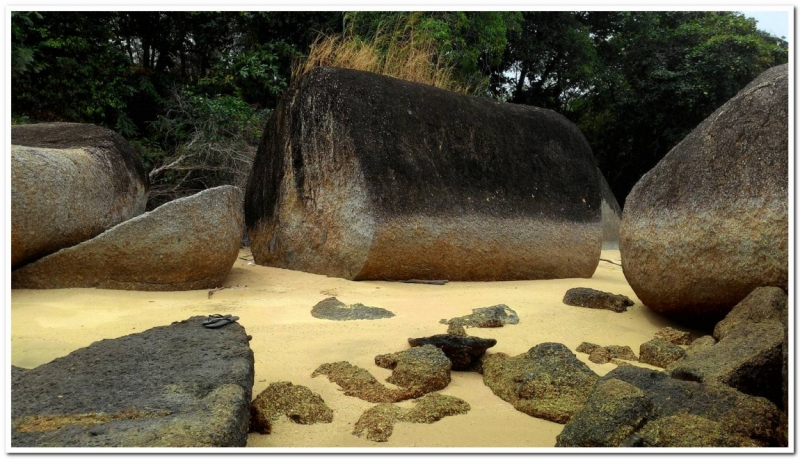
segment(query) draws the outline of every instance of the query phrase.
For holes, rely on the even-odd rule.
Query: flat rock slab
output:
[[[480,361],[480,357],[484,355],[487,349],[496,345],[496,339],[487,339],[471,336],[458,336],[451,334],[439,334],[428,337],[418,338],[409,338],[408,342],[413,347],[428,345],[432,345],[442,350],[447,357],[452,363],[452,369],[457,371],[464,370],[470,370]]]
[[[620,230],[620,251],[624,275],[631,287],[643,304],[655,311],[691,326],[702,328],[713,326],[756,287],[773,286],[788,290],[789,252],[788,188],[789,182],[789,90],[788,65],[784,64],[765,71],[706,119],[675,147],[635,185],[627,197]]]
[[[584,363],[579,360],[566,346],[556,343],[543,343],[532,348],[526,353],[511,357],[503,353],[494,354],[483,360],[483,373],[484,383],[500,398],[510,403],[518,410],[531,416],[563,424],[567,422],[577,412],[587,399],[599,377]]]
[[[483,281],[591,277],[597,267],[602,243],[599,177],[590,146],[578,127],[552,110],[461,95],[427,85],[356,70],[318,67],[299,78],[286,90],[267,123],[248,180],[245,203],[246,222],[255,263],[355,280],[413,279],[422,280]]]
[[[197,317],[115,339],[103,340],[18,375],[11,389],[12,447],[202,447],[245,446],[250,415],[249,411],[254,374],[254,359],[244,328],[236,322],[217,329],[207,329],[202,326],[203,317]]]
[[[516,312],[505,304],[499,304],[492,306],[473,309],[472,314],[450,319],[441,319],[439,323],[451,325],[459,325],[467,327],[488,328],[492,328],[501,327],[507,324],[519,324],[519,318]]]
[[[44,123],[11,126],[11,265],[14,269],[62,249],[90,239],[117,224],[141,214],[145,211],[148,193],[148,178],[138,152],[116,132],[95,125],[72,123]]]
[[[351,320],[373,320],[394,317],[395,314],[385,309],[376,307],[366,306],[360,303],[349,305],[345,304],[334,297],[330,297],[321,301],[312,308],[311,315],[316,318],[322,319],[342,321]]]
[[[617,367],[600,379],[586,403],[565,426],[558,438],[556,446],[570,447],[583,446],[601,447],[636,446],[787,446],[786,416],[772,403],[764,398],[747,395],[723,385],[710,385],[670,378],[666,373],[633,366]]]
[[[331,423],[333,419],[333,411],[328,407],[320,396],[304,386],[294,385],[290,382],[276,382],[271,384],[254,399],[251,405],[250,431],[265,434],[271,434],[273,423],[283,416],[288,417],[293,422],[300,424]]]
[[[634,302],[624,295],[620,295],[604,292],[589,288],[578,287],[567,290],[563,299],[564,304],[594,309],[605,309],[617,312],[625,312],[627,308],[633,306]]]
[[[384,403],[377,405],[363,413],[355,425],[353,434],[377,442],[386,442],[393,432],[394,424],[398,422],[425,423],[429,424],[437,421],[447,416],[466,414],[470,409],[470,405],[465,401],[455,397],[440,394],[433,392],[413,401],[414,405],[411,409],[405,409],[392,404]]]
[[[241,242],[242,228],[241,192],[237,187],[221,186],[164,204],[154,210],[121,223],[92,239],[64,249],[12,272],[12,288],[44,289],[93,287],[109,289],[162,291],[193,290],[215,288],[222,285],[237,257]]]

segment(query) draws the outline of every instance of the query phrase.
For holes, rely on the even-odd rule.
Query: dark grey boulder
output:
[[[516,312],[505,304],[499,304],[492,306],[472,309],[472,314],[451,319],[441,319],[440,323],[449,325],[456,324],[468,327],[487,328],[492,328],[501,327],[507,324],[519,324],[519,318]]]
[[[11,126],[11,265],[14,269],[59,250],[92,238],[109,228],[144,212],[148,193],[148,179],[139,155],[119,134],[99,126],[73,123],[46,123]]]
[[[788,289],[788,183],[789,133],[788,65],[768,69],[705,120],[636,184],[626,199],[620,233],[620,249],[624,274],[639,299],[651,309],[681,322],[700,327],[712,325],[721,319],[756,287],[771,286]]]
[[[12,288],[42,289],[88,287],[125,290],[171,291],[214,288],[222,285],[235,261],[240,247],[242,229],[241,190],[232,186],[221,186],[167,203],[151,211],[126,221],[85,242],[61,250],[12,272]]]
[[[567,290],[563,299],[563,303],[568,305],[596,309],[605,309],[617,312],[625,312],[627,308],[633,306],[634,302],[624,295],[620,295],[604,292],[589,288],[578,287]]]
[[[711,385],[679,380],[669,377],[666,373],[633,366],[616,368],[604,376],[601,380],[618,379],[629,383],[644,391],[653,407],[653,417],[658,418],[677,415],[683,413],[700,416],[719,423],[730,434],[748,437],[764,446],[786,446],[786,417],[777,407],[765,398],[747,395],[724,385]]]
[[[428,337],[418,338],[409,338],[408,342],[413,347],[428,345],[432,345],[442,350],[447,357],[452,363],[452,370],[472,370],[485,353],[487,349],[496,345],[497,339],[487,339],[471,336],[458,336],[451,334],[439,334]]]
[[[483,360],[483,382],[500,398],[510,403],[518,410],[531,416],[559,423],[566,423],[583,406],[599,377],[586,364],[582,362],[564,345],[557,343],[543,343],[532,348],[526,353],[513,357],[500,353],[491,355]]]
[[[115,339],[103,340],[20,374],[13,383],[11,393],[11,442],[14,447],[198,447],[246,446],[254,371],[254,359],[244,328],[236,322],[217,329],[205,329],[201,323],[204,318],[200,316]]]
[[[316,318],[322,319],[342,321],[349,320],[373,320],[394,317],[394,313],[382,308],[367,306],[360,303],[349,305],[345,304],[334,297],[330,297],[323,300],[314,306],[311,311],[311,315]]]
[[[351,279],[366,279],[479,281],[591,277],[598,263],[602,241],[599,180],[590,146],[576,126],[554,111],[515,104],[503,104],[484,98],[464,96],[430,86],[355,70],[320,67],[311,71],[288,88],[268,122],[253,164],[246,191],[245,217],[255,263]]]
[[[681,347],[662,338],[654,338],[654,339],[644,343],[640,346],[639,361],[645,363],[658,367],[665,368],[669,365],[685,357],[686,351]]]
[[[782,389],[783,379],[782,370],[783,364],[784,326],[777,320],[759,323],[741,324],[730,329],[723,339],[714,345],[706,348],[699,352],[695,352],[667,367],[671,376],[678,379],[708,383],[719,383],[728,385],[744,393],[764,397],[772,401],[778,406],[782,406],[783,393]]]
[[[644,392],[632,384],[616,379],[607,379],[599,381],[585,404],[565,426],[557,438],[556,447],[603,447],[622,446],[629,442],[636,442],[631,438],[652,415],[652,406]]]

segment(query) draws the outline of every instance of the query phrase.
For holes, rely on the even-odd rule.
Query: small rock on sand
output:
[[[320,396],[304,386],[294,385],[290,382],[276,382],[270,384],[267,389],[261,392],[251,404],[250,431],[265,434],[272,433],[272,423],[282,416],[286,416],[292,421],[299,424],[330,423],[333,419],[333,411],[328,407]]]
[[[490,328],[502,327],[506,324],[519,324],[519,318],[517,313],[505,304],[499,304],[497,305],[474,309],[472,314],[447,320],[442,318],[439,323],[448,324],[459,324],[467,327]]]
[[[386,442],[393,432],[393,426],[397,422],[426,423],[430,424],[439,420],[443,417],[467,413],[470,409],[470,405],[465,401],[458,398],[437,393],[429,393],[414,401],[415,406],[407,410],[392,404],[385,403],[377,405],[363,413],[354,427],[353,434],[377,442]]]
[[[659,367],[665,368],[670,364],[677,361],[686,355],[686,351],[679,346],[660,338],[656,338],[640,345],[640,352],[639,361],[645,363]]]
[[[569,289],[562,300],[564,304],[594,309],[605,309],[617,312],[625,312],[627,308],[633,306],[634,302],[624,295],[618,295],[589,288],[580,287]]]
[[[335,297],[330,297],[321,301],[312,308],[311,315],[316,318],[323,319],[340,321],[355,320],[373,320],[394,317],[394,313],[382,308],[368,306],[358,303],[350,305],[346,305]]]

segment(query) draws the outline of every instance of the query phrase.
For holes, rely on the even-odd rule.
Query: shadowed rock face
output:
[[[601,203],[602,229],[602,249],[619,249],[619,235],[622,212],[617,200],[603,174],[598,170],[598,174],[600,181]]]
[[[15,376],[11,391],[12,447],[166,447],[245,446],[250,414],[249,410],[254,374],[254,359],[244,328],[237,322],[218,329],[207,329],[202,326],[203,317],[194,318],[115,339],[103,340]]]
[[[636,184],[626,201],[621,227],[620,248],[624,274],[639,299],[652,310],[701,327],[718,321],[756,287],[765,286],[788,288],[788,66],[784,65],[767,70],[702,123]]]
[[[428,86],[354,70],[316,68],[288,90],[268,122],[248,182],[244,214],[256,263],[352,279],[413,279],[490,280],[591,277],[598,262],[601,243],[600,198],[598,174],[586,139],[574,125],[552,111],[463,96]]]
[[[12,126],[11,171],[11,197],[12,269],[91,238],[111,227],[144,212],[148,194],[148,179],[138,153],[117,133],[94,125],[71,123],[48,123]]]
[[[787,446],[786,417],[777,407],[766,399],[747,395],[723,385],[683,381],[671,378],[665,373],[632,366],[616,368],[600,379],[585,404],[565,426],[558,438],[556,446],[574,447],[579,446],[759,446]]]
[[[169,202],[152,211],[126,221],[92,239],[71,247],[66,248],[12,272],[12,288],[30,288],[37,289],[91,287],[112,289],[164,291],[214,288],[222,285],[236,259],[240,245],[242,230],[241,191],[236,187],[224,186],[203,191],[195,195]]]

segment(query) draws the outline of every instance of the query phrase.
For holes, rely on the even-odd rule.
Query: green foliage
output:
[[[432,60],[441,62],[442,66],[448,68],[452,67],[455,71],[455,77],[461,86],[474,88],[476,93],[485,93],[488,86],[488,75],[501,64],[503,52],[507,44],[507,35],[509,31],[518,28],[522,18],[520,13],[511,12],[355,12],[345,14],[345,21],[349,23],[356,36],[366,40],[374,40],[376,36],[389,35],[392,42],[408,40],[411,35],[416,35],[416,41],[436,43],[436,55]]]

